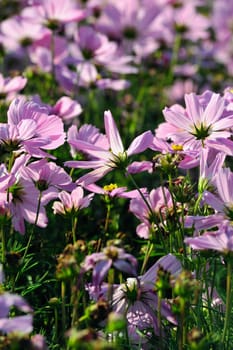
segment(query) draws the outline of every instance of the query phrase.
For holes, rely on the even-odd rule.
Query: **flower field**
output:
[[[233,67],[233,5],[224,0],[3,0],[0,4],[0,350],[233,350]]]

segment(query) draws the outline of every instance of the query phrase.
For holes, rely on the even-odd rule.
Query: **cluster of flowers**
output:
[[[129,85],[129,80],[121,79],[121,75],[136,73],[143,61],[149,59],[156,51],[161,52],[160,58],[153,57],[153,61],[162,67],[168,67],[170,63],[176,63],[172,54],[174,48],[177,44],[177,37],[182,38],[182,49],[179,54],[179,61],[182,65],[173,67],[175,74],[193,79],[200,65],[200,56],[203,60],[201,66],[214,64],[213,59],[226,65],[228,72],[232,75],[231,28],[231,9],[226,11],[228,7],[226,1],[217,0],[206,9],[201,1],[176,1],[163,0],[157,1],[137,0],[117,1],[85,1],[85,8],[81,1],[67,0],[44,0],[39,1],[20,1],[20,10],[17,14],[2,20],[0,27],[0,40],[7,60],[13,57],[15,70],[17,59],[20,63],[19,67],[25,66],[25,62],[35,66],[44,72],[52,72],[63,91],[69,94],[74,94],[78,87],[86,87],[95,86],[100,89],[122,90]],[[185,89],[195,88],[190,81],[185,85]],[[190,48],[185,49],[187,41]],[[206,16],[203,11],[208,11]]]
[[[215,250],[223,256],[223,265],[228,263],[228,258],[233,249],[233,213],[232,170],[226,166],[226,158],[233,156],[233,89],[225,89],[223,95],[207,90],[201,94],[191,93],[184,95],[185,106],[175,104],[163,110],[165,121],[152,130],[145,131],[125,147],[111,111],[104,111],[104,134],[96,126],[89,124],[78,125],[72,120],[82,112],[81,106],[75,99],[79,88],[91,88],[121,90],[130,85],[122,76],[134,73],[161,48],[162,57],[153,57],[157,64],[175,63],[175,50],[171,51],[177,44],[177,39],[192,42],[191,56],[206,58],[214,54],[217,60],[227,65],[228,72],[232,74],[232,54],[229,43],[231,39],[230,23],[231,11],[225,12],[226,3],[222,0],[216,0],[208,10],[211,16],[204,16],[201,1],[137,0],[115,1],[88,0],[83,7],[82,1],[62,0],[33,0],[20,2],[20,12],[0,22],[0,42],[3,48],[6,62],[11,56],[23,63],[29,64],[53,75],[62,91],[71,96],[62,96],[54,105],[44,104],[38,96],[28,97],[16,95],[27,85],[27,78],[20,76],[10,78],[0,75],[0,95],[9,105],[6,122],[0,122],[0,208],[1,224],[11,223],[15,232],[25,235],[28,224],[44,228],[48,225],[47,209],[52,206],[53,213],[71,218],[73,225],[73,243],[76,243],[75,227],[80,210],[89,207],[94,197],[100,195],[106,198],[120,197],[129,201],[129,210],[139,221],[136,231],[137,237],[144,242],[157,242],[158,237],[166,243],[166,234],[171,236],[173,217],[175,230],[180,230],[178,247],[191,257],[192,250]],[[174,286],[182,270],[182,263],[174,256],[177,246],[164,249],[163,256],[143,274],[138,275],[136,258],[121,248],[111,245],[103,248],[100,243],[95,253],[87,255],[80,264],[78,280],[92,271],[92,283],[84,283],[91,300],[98,302],[105,300],[110,304],[111,310],[125,317],[130,345],[147,343],[155,336],[163,336],[161,317],[177,328],[179,321],[172,311],[172,303],[159,288],[159,276],[168,274]],[[28,335],[32,332],[32,309],[24,299],[17,295],[0,290],[0,333],[21,332]],[[178,194],[181,178],[172,178],[180,169],[183,173],[196,167],[200,171],[196,182],[195,205],[189,203],[188,191]],[[165,175],[166,180],[156,188],[136,188],[133,174],[145,173]],[[133,190],[113,184],[101,187],[107,175],[118,170],[135,184]],[[109,285],[105,282],[112,268],[130,276],[125,283]],[[190,51],[181,50],[183,75],[188,76],[196,72],[196,64],[184,66],[190,59]],[[27,338],[30,348],[45,350],[47,345],[40,335]],[[54,150],[67,145],[72,159],[62,162],[54,156]],[[1,252],[3,265],[5,262],[5,240],[2,232]],[[149,159],[135,156],[145,151],[157,154]],[[223,341],[227,332],[227,321],[225,322]],[[12,307],[23,313],[17,316]],[[3,277],[0,269],[0,283],[3,284]],[[214,41],[210,31],[210,27],[215,35]],[[225,312],[230,312],[230,302]],[[178,65],[175,72],[180,73]]]
[[[2,265],[0,265],[0,330],[1,334],[13,334],[13,346],[18,346],[22,345],[33,350],[48,350],[45,339],[42,335],[38,334],[29,337],[29,335],[33,330],[33,310],[25,300],[20,295],[3,292],[2,287],[3,282],[4,284],[4,275]],[[10,314],[16,314],[16,310],[22,314],[14,317],[10,317]],[[7,341],[5,345],[7,348]]]
[[[48,151],[53,150],[64,144],[65,140],[64,124],[59,116],[55,114],[49,114],[49,110],[34,101],[28,101],[23,98],[17,98],[11,103],[8,112],[8,122],[0,124],[0,135],[2,155],[0,184],[1,192],[1,213],[8,212],[12,218],[15,229],[22,233],[24,232],[23,219],[45,228],[47,222],[44,207],[59,195],[60,190],[77,190],[76,185],[81,186],[94,192],[101,193],[101,189],[92,185],[115,168],[120,168],[127,174],[138,173],[146,170],[151,172],[155,166],[154,161],[129,162],[129,158],[148,149],[163,153],[179,154],[179,168],[188,169],[196,166],[201,162],[201,179],[207,177],[214,182],[213,169],[219,177],[219,168],[223,164],[224,156],[233,154],[233,143],[231,139],[231,130],[233,113],[232,108],[232,93],[229,88],[222,97],[218,94],[208,91],[199,96],[193,93],[185,96],[186,108],[176,105],[164,109],[165,123],[160,124],[153,135],[152,131],[147,131],[135,138],[126,151],[124,147],[110,110],[105,112],[104,119],[106,135],[100,133],[98,129],[91,125],[82,125],[79,129],[74,125],[69,128],[67,134],[67,141],[71,147],[71,154],[75,157],[80,151],[87,159],[66,161],[64,165],[72,168],[95,169],[77,179],[75,184],[63,168],[57,165],[53,156]],[[160,202],[165,195],[168,208],[172,203],[169,192],[153,189],[148,198],[149,206],[140,198],[132,199],[130,208],[145,224],[137,229],[141,237],[148,238],[148,219],[151,210],[157,212],[161,207]],[[123,190],[117,189],[114,194],[122,194]],[[211,165],[211,160],[218,163],[218,167]],[[127,197],[139,196],[132,192]],[[31,162],[32,157],[42,159]],[[83,193],[79,190],[81,199]],[[205,194],[204,198],[210,198]]]
[[[95,184],[108,173],[118,168],[129,177],[136,173],[147,171],[152,172],[158,170],[166,157],[170,157],[170,165],[186,169],[199,166],[200,172],[198,183],[198,210],[192,215],[186,215],[184,222],[186,227],[194,227],[196,237],[185,238],[185,243],[195,249],[214,249],[225,255],[232,250],[232,215],[233,197],[231,188],[233,179],[232,171],[224,166],[225,157],[233,154],[232,130],[233,120],[233,92],[228,88],[222,96],[210,91],[197,95],[193,93],[185,95],[185,107],[174,105],[163,110],[165,122],[159,125],[155,132],[147,131],[140,135],[125,149],[115,122],[110,111],[104,113],[105,135],[92,125],[83,125],[79,129],[74,125],[68,129],[67,139],[73,158],[82,153],[83,160],[73,160],[64,162],[66,167],[82,169],[94,169],[73,181],[63,167],[57,165],[55,157],[49,152],[64,144],[65,140],[64,124],[57,114],[49,114],[49,109],[33,101],[28,101],[24,98],[16,98],[10,105],[8,112],[8,122],[0,124],[1,165],[0,180],[0,205],[1,215],[11,219],[15,230],[24,235],[25,229],[25,220],[31,224],[46,227],[48,221],[45,208],[50,201],[59,200],[53,203],[54,214],[77,215],[80,209],[88,207],[95,193],[130,198],[129,210],[141,221],[136,231],[139,237],[149,239],[154,232],[166,224],[166,217],[175,209],[172,194],[165,185],[151,190],[143,189],[129,191],[125,188],[117,188],[113,185],[102,188]],[[131,298],[127,310],[127,318],[129,326],[129,334],[134,334],[135,327],[141,329],[151,324],[155,317],[149,310],[156,308],[155,295],[152,287],[159,264],[165,262],[164,269],[175,275],[181,270],[181,265],[174,257],[168,256],[158,263],[142,277],[136,278],[136,259],[120,250],[109,246],[103,253],[97,253],[86,258],[83,267],[84,272],[93,269],[93,286],[90,293],[96,298],[104,295],[103,282],[111,266],[132,275],[125,285],[117,288],[113,295],[113,305],[117,312],[125,312],[125,295],[134,295],[133,304]],[[149,148],[160,154],[151,161],[130,162],[130,157]],[[210,215],[197,215],[206,204],[214,209]],[[162,313],[176,324],[165,304]],[[208,231],[199,237],[199,231],[214,228],[214,232]],[[153,321],[155,334],[159,333],[157,323]],[[84,197],[84,190],[92,192]],[[144,301],[142,306],[138,300]]]

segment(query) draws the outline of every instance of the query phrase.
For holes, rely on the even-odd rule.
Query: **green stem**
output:
[[[113,288],[115,276],[115,272],[113,268],[110,268],[109,272],[108,273],[108,301],[111,306],[113,294]]]
[[[12,151],[10,158],[9,156],[8,168],[8,172],[10,173],[15,159],[15,155]]]
[[[53,339],[55,343],[58,343],[58,336],[59,332],[58,323],[59,318],[58,315],[58,309],[56,305],[54,308],[54,328],[55,326],[54,335],[54,339]]]
[[[158,321],[159,335],[159,349],[163,350],[163,345],[162,338],[163,340],[162,334],[162,330],[161,313],[161,309],[162,303],[161,305],[162,300],[159,294],[161,293],[158,293],[158,304],[157,308],[158,310],[157,317]]]
[[[153,219],[151,227],[152,228],[153,238],[155,238],[154,232],[155,234],[155,228],[157,229],[160,236],[160,241],[162,242],[163,246],[164,250],[165,249],[165,245],[163,237],[163,235],[159,222],[157,215],[153,211],[150,205],[145,196],[137,184],[132,175],[128,172],[127,171],[127,176],[128,176],[135,187],[139,193],[141,197],[145,203],[149,211],[150,215]]]
[[[2,263],[4,266],[6,259],[6,236],[4,228],[4,219],[1,224],[1,241],[2,239],[1,246],[2,257],[1,261],[2,259]]]
[[[194,210],[194,215],[198,215],[198,211],[202,197],[202,193],[200,193],[199,192],[198,197],[195,203]]]
[[[111,209],[111,204],[107,203],[107,211],[106,215],[104,228],[104,232],[107,233],[109,222],[110,215]]]
[[[54,62],[55,58],[55,35],[54,30],[52,30],[51,39],[51,66],[52,64],[51,70],[53,79],[55,79],[55,66]]]
[[[185,303],[182,307],[182,308],[180,316],[180,328],[178,344],[178,348],[179,350],[183,350],[184,349],[184,345],[186,340],[186,336],[185,321]]]
[[[208,305],[209,321],[210,319],[209,325],[211,331],[213,331],[213,324],[214,326],[213,317],[213,311],[212,307],[213,295],[215,283],[216,273],[216,261],[214,258],[213,267],[213,272],[210,287],[210,292],[207,285],[207,288],[206,286],[207,292],[208,301]],[[206,265],[207,272],[208,274],[208,268]]]
[[[73,244],[75,243],[77,239],[76,236],[76,230],[77,226],[78,218],[79,217],[75,216],[73,217],[72,218],[72,230]]]
[[[27,244],[25,249],[24,252],[22,259],[21,258],[22,263],[22,265],[27,255],[28,251],[30,247],[34,232],[35,227],[38,221],[40,206],[41,204],[42,192],[40,192],[39,196],[37,209],[36,216],[34,224],[31,228],[31,230]],[[15,278],[13,282],[12,291],[14,293],[15,285],[20,275],[20,271],[18,271]]]
[[[106,234],[108,230],[110,216],[111,210],[111,204],[109,199],[107,195],[105,200],[107,211],[105,219],[104,228],[104,234]],[[101,241],[103,241],[101,237],[100,237],[97,242],[96,252],[99,252],[101,250],[101,246],[103,242]]]
[[[75,282],[76,282],[75,279],[71,285],[71,304],[73,308],[72,310],[71,321],[71,327],[77,327],[78,323],[78,312],[79,296],[79,292]]]
[[[55,32],[56,31],[52,30],[51,39],[51,46],[50,44],[51,52],[51,76],[52,74],[51,84],[50,95],[53,100],[54,98],[56,86],[55,77],[56,74],[55,73]]]
[[[140,273],[142,275],[144,272],[148,261],[150,257],[152,251],[154,247],[154,244],[152,243],[148,240],[147,248],[144,258]]]
[[[179,52],[180,47],[181,43],[181,36],[178,32],[175,37],[172,54],[170,65],[167,82],[168,85],[172,83],[174,75],[174,68],[177,63]]]
[[[66,286],[65,281],[62,281],[61,284],[61,304],[62,302],[61,306],[62,310],[61,309],[62,313],[62,337],[63,339],[64,335],[66,328],[66,305],[65,301],[66,291]]]
[[[229,341],[229,337],[230,323],[231,318],[232,300],[232,265],[231,258],[230,258],[228,259],[227,260],[227,270],[226,289],[226,312],[225,316],[224,327],[222,337],[222,344],[226,345]],[[228,346],[225,347],[228,348]]]
[[[154,214],[153,211],[146,198],[145,195],[144,195],[131,174],[128,172],[127,171],[127,175],[139,193],[141,197],[145,203],[151,214],[152,215]]]
[[[169,180],[169,191],[171,195],[172,202],[174,213],[176,220],[177,228],[178,228],[176,237],[177,237],[178,248],[182,248],[183,250],[183,255],[186,256],[186,246],[184,242],[184,214],[183,210],[184,208],[182,203],[182,215],[181,217],[182,221],[180,220],[180,216],[177,212],[176,202],[173,193],[173,184],[171,175],[170,173],[168,178]],[[165,196],[164,197],[165,199]]]

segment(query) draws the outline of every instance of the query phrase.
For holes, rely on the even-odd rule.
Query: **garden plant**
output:
[[[233,349],[233,91],[233,4],[224,0],[0,0],[0,350],[224,350]]]

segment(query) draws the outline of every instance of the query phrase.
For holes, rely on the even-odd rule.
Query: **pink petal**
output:
[[[105,111],[104,116],[105,130],[110,144],[111,150],[115,155],[122,154],[124,151],[124,149],[120,135],[114,120],[110,111]]]

